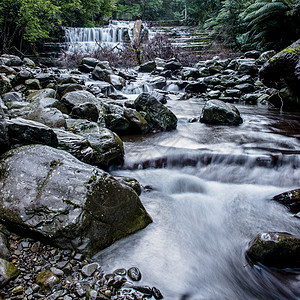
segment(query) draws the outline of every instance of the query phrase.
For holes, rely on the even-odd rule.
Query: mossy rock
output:
[[[288,99],[283,95],[281,95],[283,101],[284,107],[292,107],[300,109],[300,76],[298,76],[298,67],[300,59],[300,39],[290,46],[286,48],[269,59],[263,66],[260,71],[260,79],[266,86],[274,88],[278,90],[288,88],[290,92]],[[290,94],[294,95],[291,98]]]
[[[269,267],[282,268],[300,268],[300,238],[287,233],[274,232],[260,233],[255,239],[250,242],[250,246],[246,252],[246,256],[252,263],[256,264],[258,263]]]

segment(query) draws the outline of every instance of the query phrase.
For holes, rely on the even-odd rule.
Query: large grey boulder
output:
[[[157,100],[154,96],[149,93],[143,93],[137,97],[134,103],[135,107],[138,111],[142,111],[147,114],[146,119],[148,123],[152,128],[160,130],[171,130],[176,129],[177,125],[177,118],[172,111],[171,111]]]
[[[156,62],[154,61],[148,61],[150,62],[146,62],[140,65],[139,70],[139,72],[148,73],[149,73],[155,70],[156,68]]]
[[[7,54],[3,54],[2,53],[1,58],[3,58],[7,60],[6,65],[11,66],[21,66],[23,63],[20,57],[13,55]]]
[[[95,153],[88,140],[82,136],[71,132],[56,128],[53,129],[57,137],[58,141],[58,148],[66,151],[70,153],[78,159],[86,163],[93,165],[95,164]]]
[[[66,127],[66,123],[65,118],[62,112],[56,108],[51,107],[49,108],[40,108],[26,116],[26,119],[31,120],[38,122],[39,122],[52,128],[55,127]]]
[[[9,223],[12,228],[21,229],[26,233],[41,236],[62,248],[74,250],[91,255],[108,246],[117,240],[145,227],[151,220],[133,189],[121,183],[104,171],[81,162],[67,152],[42,145],[31,145],[9,151],[2,159],[0,163],[0,192],[2,196],[0,202],[0,218],[3,223]]]
[[[239,112],[235,106],[229,103],[226,103],[222,101],[218,100],[211,100],[206,102],[203,108],[201,117],[200,118],[200,122],[205,123],[211,124],[232,125],[238,125],[240,124],[244,121],[241,117]]]
[[[94,158],[94,164],[102,168],[106,168],[112,165],[118,164],[122,164],[124,159],[124,149],[122,141],[117,134],[106,128],[99,127],[99,124],[85,120],[76,120],[68,119],[67,122],[68,129],[77,132],[88,140],[95,153]]]
[[[84,103],[99,104],[99,102],[93,94],[87,91],[75,91],[67,93],[62,97],[61,102],[63,103],[70,113],[72,109],[76,106],[78,106]]]
[[[259,74],[261,80],[266,86],[274,88],[278,90],[285,90],[280,94],[283,102],[283,108],[290,107],[294,107],[298,109],[300,108],[300,75],[299,71],[300,51],[300,39],[293,44],[275,55],[268,60],[262,67]],[[277,102],[273,104],[278,106]],[[278,104],[281,105],[281,102]],[[286,88],[288,91],[287,93]]]
[[[256,238],[252,240],[246,253],[247,258],[254,263],[260,263],[264,265],[269,267],[286,268],[300,268],[300,238],[286,233],[272,232],[268,232],[259,234]]]
[[[98,64],[94,69],[92,73],[92,77],[95,79],[103,81],[107,81],[106,80],[109,75],[113,75],[113,71],[111,69],[105,68],[100,64]]]
[[[48,145],[53,147],[57,147],[58,145],[57,137],[51,128],[38,122],[22,119],[24,118],[15,118],[17,119],[6,120],[7,131],[8,133],[9,141],[11,145],[18,145],[39,144],[43,144]]]

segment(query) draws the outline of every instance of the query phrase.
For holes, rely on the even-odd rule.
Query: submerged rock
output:
[[[0,192],[2,196],[0,200],[0,217],[3,223],[10,224],[10,228],[21,231],[26,235],[36,234],[64,249],[73,249],[79,252],[91,255],[108,246],[117,240],[145,227],[151,220],[133,189],[119,182],[106,172],[81,162],[71,155],[64,151],[41,145],[32,145],[18,148],[10,151],[5,154],[0,162]]]
[[[162,130],[169,130],[176,129],[177,125],[177,117],[166,107],[157,100],[154,96],[149,93],[142,93],[135,101],[135,106],[138,111],[143,111],[147,113],[146,119],[152,128]]]
[[[296,213],[300,212],[300,189],[297,189],[293,190],[274,196],[272,200],[274,200],[286,206],[292,213]]]
[[[287,233],[271,232],[259,234],[255,239],[251,241],[250,245],[246,253],[247,258],[254,263],[260,263],[264,265],[269,267],[284,268],[300,268],[300,238]]]
[[[206,102],[203,108],[201,117],[200,118],[200,122],[205,123],[211,124],[232,125],[238,125],[242,123],[243,121],[238,110],[234,105],[218,100],[211,100]]]

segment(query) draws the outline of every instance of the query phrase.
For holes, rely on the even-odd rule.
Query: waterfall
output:
[[[111,21],[108,26],[87,28],[83,27],[64,27],[66,46],[66,50],[69,52],[84,52],[89,53],[96,49],[98,43],[102,46],[106,47],[113,48],[117,45],[122,48],[126,35],[130,39],[132,32],[133,22],[117,21]]]

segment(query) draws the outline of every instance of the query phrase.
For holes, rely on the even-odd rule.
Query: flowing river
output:
[[[245,254],[248,244],[258,233],[272,231],[288,232],[300,236],[300,221],[288,212],[286,208],[270,199],[277,194],[300,186],[300,115],[271,109],[266,107],[237,105],[244,120],[243,124],[237,127],[208,125],[198,122],[188,122],[191,118],[200,116],[204,102],[199,99],[179,100],[180,94],[174,93],[167,105],[178,117],[178,130],[143,136],[124,136],[126,159],[124,168],[111,172],[115,174],[137,178],[144,187],[141,197],[142,202],[153,219],[153,223],[143,230],[118,242],[96,255],[96,259],[107,271],[122,267],[127,268],[134,266],[138,267],[142,273],[141,285],[146,284],[158,287],[166,299],[300,299],[300,275],[283,273],[261,267],[248,265]]]

